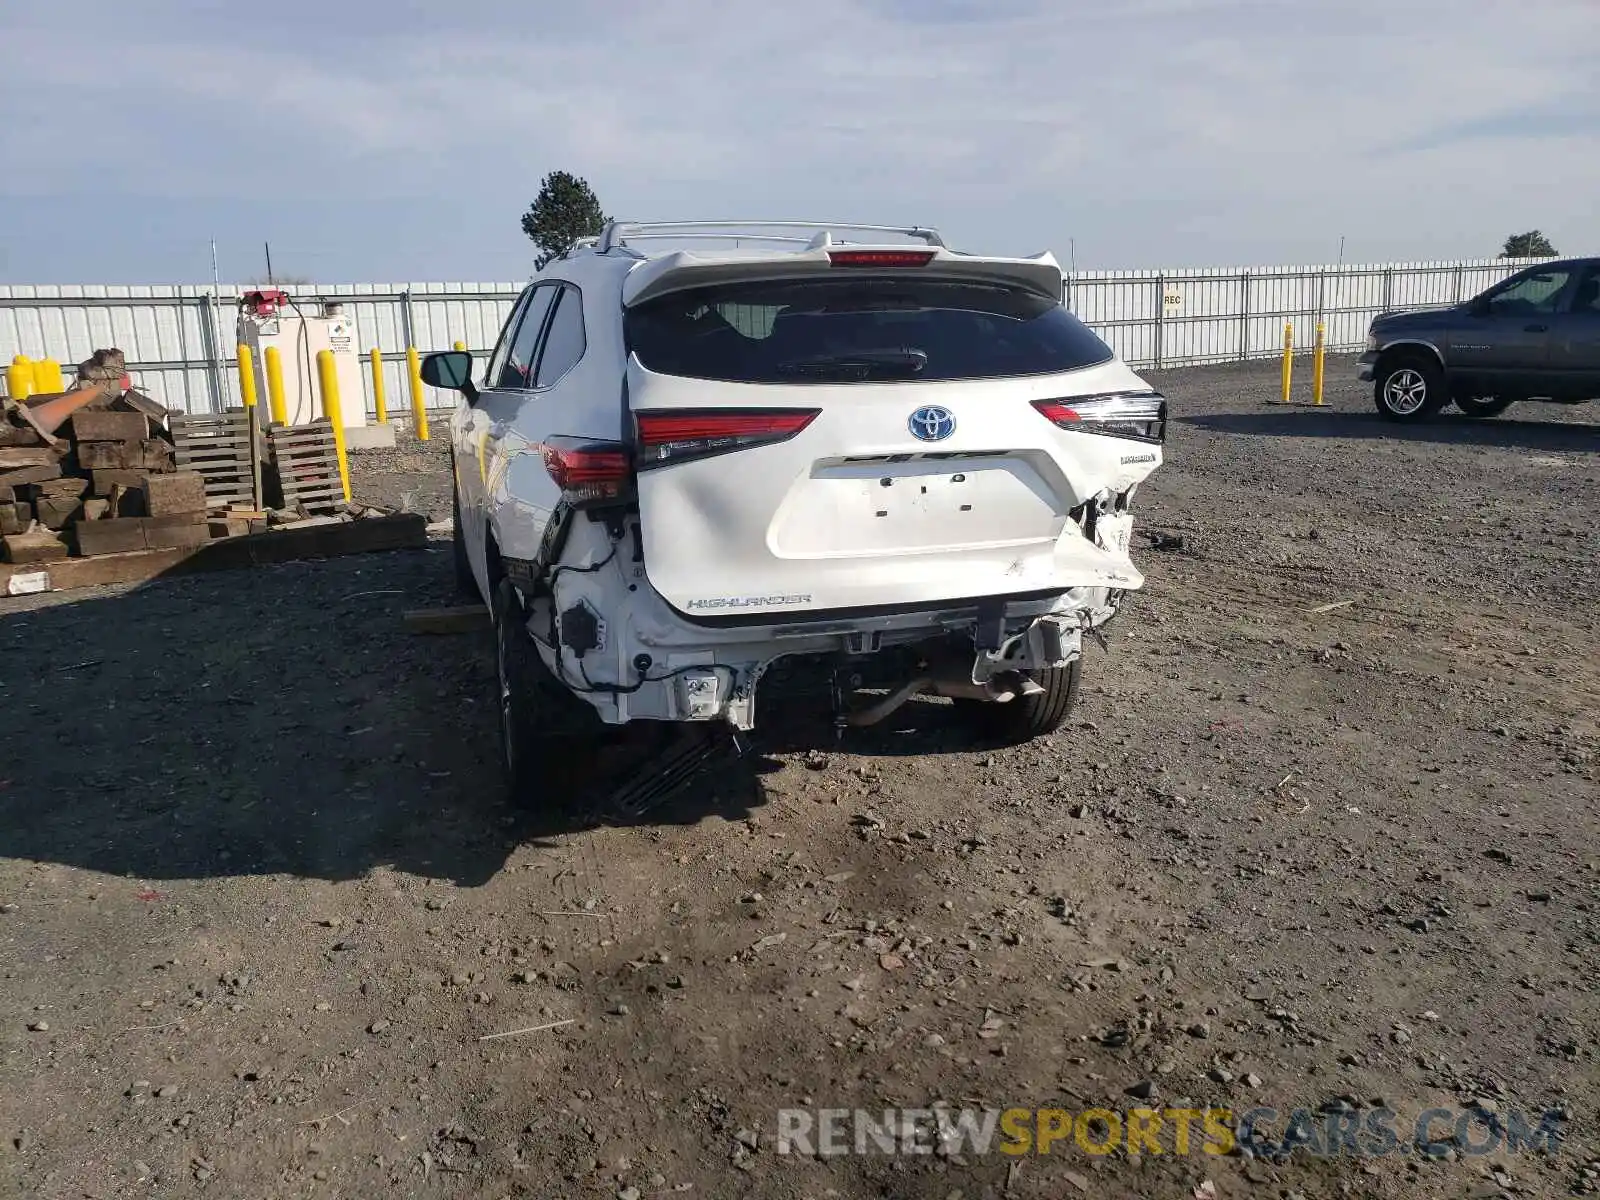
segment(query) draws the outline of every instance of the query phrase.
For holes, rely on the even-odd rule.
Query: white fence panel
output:
[[[1484,259],[1449,262],[1085,272],[1064,279],[1065,303],[1135,367],[1164,367],[1272,357],[1281,352],[1285,322],[1292,323],[1296,349],[1311,347],[1317,320],[1325,322],[1328,348],[1341,352],[1361,347],[1372,317],[1387,309],[1451,304],[1475,294],[1535,260]],[[0,367],[19,354],[57,359],[67,373],[99,347],[123,349],[137,385],[169,408],[194,412],[218,411],[239,404],[235,356],[237,299],[246,287],[191,285],[0,285]],[[303,306],[325,299],[342,301],[354,321],[361,350],[380,349],[389,411],[398,415],[410,406],[403,352],[411,344],[423,353],[462,343],[478,356],[487,355],[522,286],[514,281],[297,285],[284,288]],[[373,412],[372,382],[364,371],[364,403]]]

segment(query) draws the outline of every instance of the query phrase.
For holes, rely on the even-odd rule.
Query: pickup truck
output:
[[[1551,261],[1526,268],[1463,303],[1447,307],[1382,313],[1372,322],[1360,369],[1360,379],[1374,383],[1374,402],[1381,416],[1397,422],[1418,422],[1434,415],[1451,402],[1469,418],[1495,417],[1518,401],[1577,403],[1600,397],[1600,258]]]

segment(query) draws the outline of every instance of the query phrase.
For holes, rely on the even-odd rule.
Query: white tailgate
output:
[[[1086,541],[1068,513],[1104,487],[1120,490],[1145,477],[1159,460],[1159,446],[1060,430],[1030,405],[1030,401],[1144,386],[1118,361],[1062,375],[972,382],[862,383],[777,387],[654,375],[633,358],[629,363],[629,397],[634,411],[800,408],[821,410],[808,427],[786,441],[640,470],[639,494],[648,580],[671,605],[690,616],[799,612],[865,607],[895,607],[1089,586],[1135,588],[1143,581],[1124,553],[1109,554]],[[908,422],[916,409],[938,404],[955,416],[955,432],[936,443],[913,438]]]

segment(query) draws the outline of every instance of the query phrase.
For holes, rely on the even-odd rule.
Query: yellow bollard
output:
[[[288,425],[288,420],[280,352],[276,346],[268,346],[264,352],[264,363],[271,421],[276,425]]]
[[[322,401],[323,414],[329,422],[333,430],[338,468],[344,500],[347,504],[351,499],[345,438],[335,362],[331,350],[319,350],[316,356]]]
[[[453,349],[458,352],[466,352],[467,348],[464,342],[458,340],[453,343]]]
[[[25,355],[17,354],[7,371],[7,381],[8,397],[14,401],[21,401],[34,394],[32,362]]]
[[[1285,323],[1284,330],[1281,387],[1281,397],[1278,402],[1286,405],[1291,403],[1291,398],[1293,363],[1293,323]]]
[[[414,346],[409,346],[406,351],[411,401],[413,412],[416,438],[421,441],[428,441],[430,437],[429,425],[424,400],[424,386],[420,372],[420,356]]]
[[[258,400],[254,372],[252,351],[248,345],[241,343],[237,345],[237,362],[241,399],[247,411],[254,408]]]
[[[32,362],[32,395],[58,394],[67,390],[61,366],[59,362],[48,357]]]
[[[1313,360],[1313,406],[1324,406],[1325,323],[1320,320],[1315,327],[1314,355]]]
[[[383,367],[381,351],[374,347],[370,352],[371,371],[375,410],[376,423],[386,424],[388,420]]]

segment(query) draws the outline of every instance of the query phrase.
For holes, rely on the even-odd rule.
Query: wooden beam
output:
[[[380,551],[426,547],[426,517],[408,513],[305,528],[287,528],[239,537],[210,540],[205,545],[61,560],[37,567],[0,565],[0,595],[150,581],[162,576]]]
[[[454,634],[476,632],[490,629],[488,610],[482,604],[428,609],[408,610],[403,615],[404,626],[411,632],[422,634]]]

